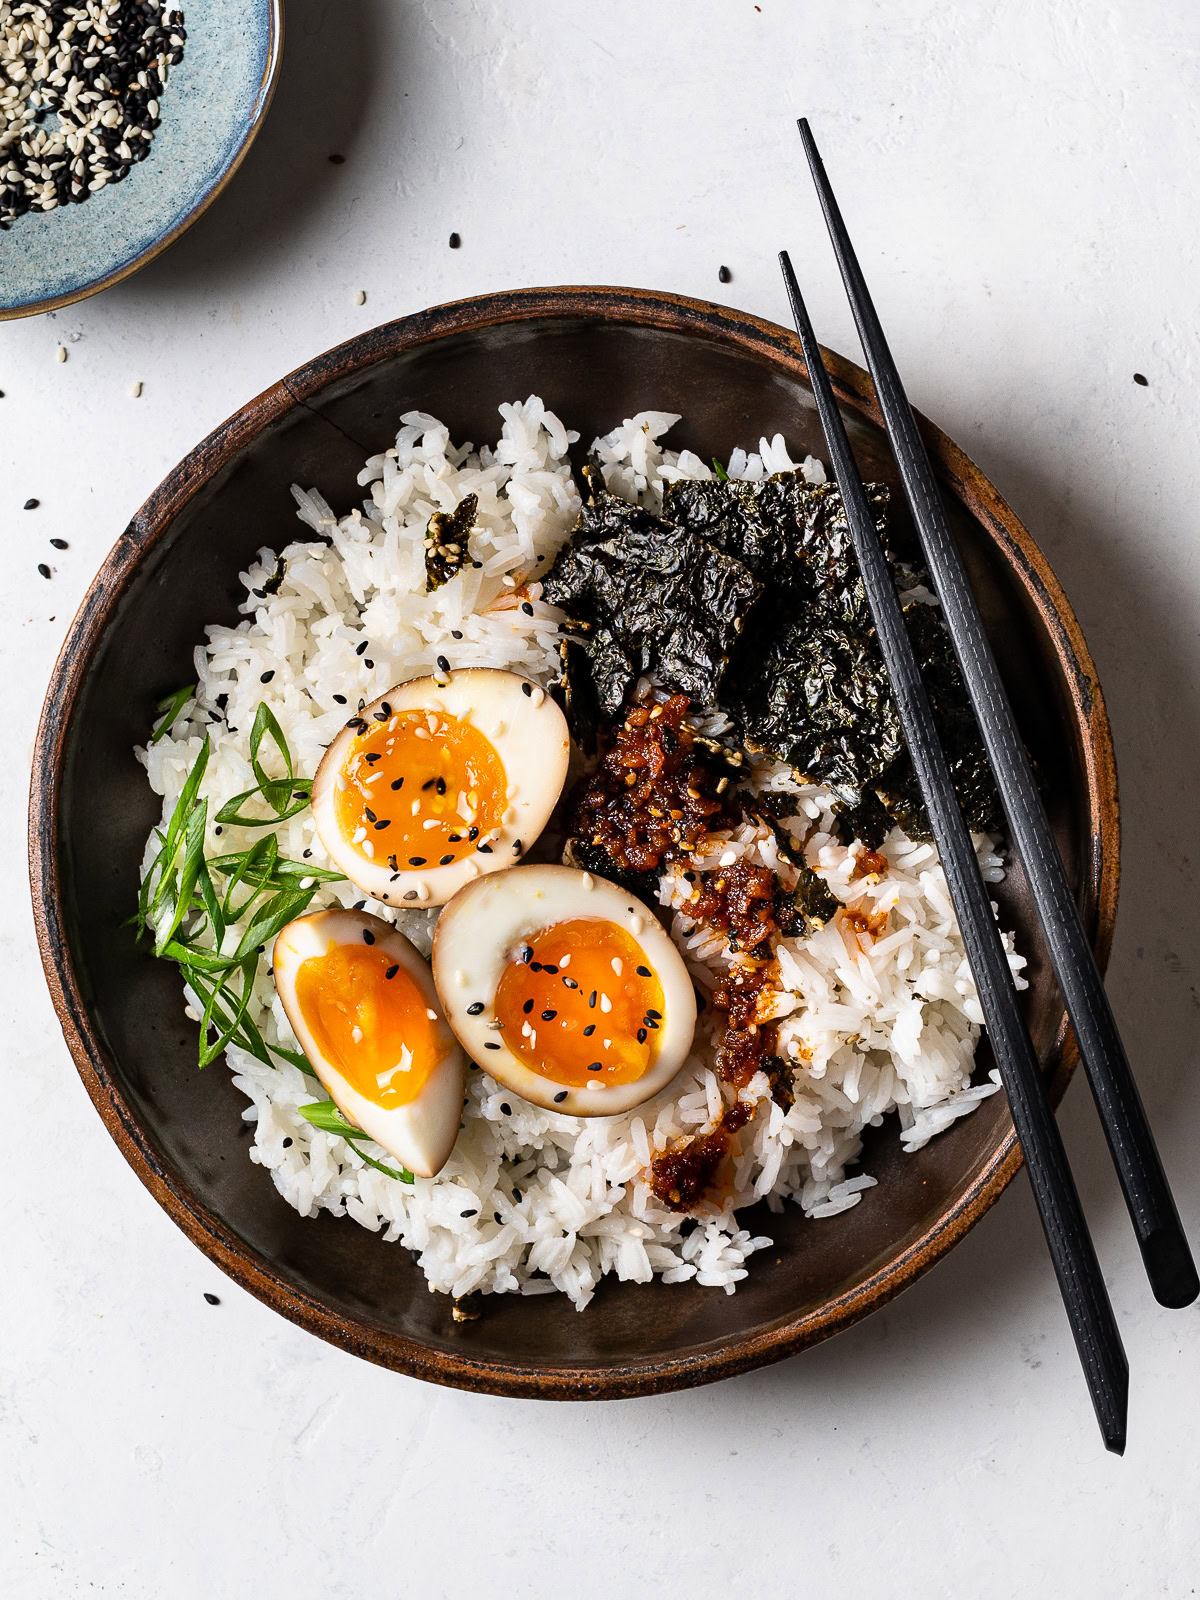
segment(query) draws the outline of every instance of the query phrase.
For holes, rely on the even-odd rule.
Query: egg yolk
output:
[[[296,999],[318,1050],[362,1097],[383,1108],[404,1106],[416,1098],[443,1053],[435,1021],[428,1016],[426,997],[407,971],[384,951],[362,945],[334,944],[324,954],[303,960],[296,975]]]
[[[571,1087],[583,1087],[590,1079],[613,1085],[635,1082],[647,1071],[658,1055],[664,1011],[663,991],[640,946],[620,925],[596,919],[575,919],[551,925],[528,939],[505,969],[497,989],[494,1015],[502,1025],[506,1047],[529,1069],[550,1080]]]
[[[498,835],[507,805],[507,779],[503,764],[491,741],[473,725],[443,712],[418,710],[378,716],[356,737],[337,777],[335,800],[337,824],[342,835],[366,858],[402,873],[448,864],[477,851],[487,852]]]

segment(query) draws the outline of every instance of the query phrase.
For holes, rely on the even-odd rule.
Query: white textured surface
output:
[[[157,1209],[112,1146],[73,1072],[41,984],[27,905],[22,839],[28,754],[44,682],[75,603],[129,514],[180,456],[236,406],[312,353],[391,315],[493,287],[588,280],[672,288],[781,316],[774,251],[789,245],[824,341],[854,355],[854,339],[789,118],[811,116],[913,398],[989,471],[1047,550],[1081,617],[1108,693],[1124,780],[1125,878],[1111,987],[1188,1221],[1200,1236],[1196,1077],[1200,968],[1194,837],[1200,568],[1196,547],[1194,180],[1200,149],[1195,87],[1200,20],[1189,0],[995,3],[738,0],[496,0],[290,0],[288,52],[275,109],[242,174],[213,211],[157,263],[103,296],[0,334],[0,525],[4,533],[2,846],[6,1151],[0,1167],[0,1591],[7,1597],[436,1594],[691,1593],[1008,1597],[1189,1595],[1200,1570],[1197,1312],[1162,1313],[1151,1304],[1085,1089],[1075,1085],[1062,1120],[1127,1341],[1133,1374],[1129,1453],[1121,1462],[1101,1452],[1023,1179],[937,1271],[868,1323],[784,1366],[697,1393],[606,1406],[541,1406],[443,1392],[367,1367],[292,1328],[223,1280]]]

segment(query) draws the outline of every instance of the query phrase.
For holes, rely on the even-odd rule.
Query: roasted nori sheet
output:
[[[425,534],[425,561],[427,590],[432,592],[454,577],[471,559],[469,551],[469,536],[473,528],[478,503],[476,494],[468,494],[451,513],[436,512],[430,519]]]
[[[801,777],[830,786],[842,800],[849,833],[877,844],[895,821],[914,837],[929,838],[929,826],[908,754],[840,498],[834,485],[809,485],[795,472],[778,474],[762,482],[680,482],[667,487],[663,513],[747,564],[765,587],[724,681],[722,703],[736,719],[747,747],[786,761]],[[998,796],[939,610],[915,599],[905,605],[905,617],[969,827],[994,832],[1002,825]],[[868,486],[867,495],[899,592],[922,585],[928,574],[894,551],[887,521],[888,493],[883,486]]]
[[[542,598],[565,611],[579,627],[569,635],[567,679],[576,700],[592,699],[603,718],[616,718],[637,678],[646,673],[704,705],[716,705],[729,660],[750,611],[762,587],[743,562],[716,549],[707,540],[607,493],[595,468],[584,469],[590,492],[572,536],[543,580]]]

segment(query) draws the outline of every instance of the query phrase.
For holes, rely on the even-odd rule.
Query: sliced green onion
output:
[[[314,1126],[326,1132],[342,1137],[351,1143],[356,1152],[366,1164],[387,1175],[408,1184],[415,1183],[415,1175],[403,1167],[398,1171],[390,1168],[366,1154],[360,1147],[359,1141],[371,1138],[368,1134],[345,1119],[330,1099],[302,1105],[298,1109],[301,1115]]]
[[[164,713],[161,720],[154,728],[149,740],[150,745],[156,744],[168,733],[185,705],[195,697],[198,685],[194,684],[181,688],[172,695],[157,703],[156,710]]]

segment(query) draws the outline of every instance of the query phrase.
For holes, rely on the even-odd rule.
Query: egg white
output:
[[[664,1090],[681,1068],[691,1048],[696,1019],[695,992],[681,956],[651,910],[620,886],[583,871],[554,865],[528,865],[468,885],[445,907],[436,925],[432,961],[433,977],[449,1024],[471,1058],[513,1093],[546,1109],[576,1116],[608,1116],[624,1113]],[[522,944],[552,924],[577,919],[593,919],[618,925],[640,946],[664,996],[657,1057],[639,1080],[625,1084],[572,1087],[530,1070],[506,1045],[503,1032],[491,1026],[500,979]],[[477,1016],[468,1015],[468,1007],[482,1000],[485,1009]]]
[[[445,678],[424,677],[397,685],[362,710],[329,746],[314,778],[311,801],[315,829],[329,857],[354,885],[375,899],[388,904],[442,905],[470,881],[513,865],[526,853],[548,822],[566,778],[570,748],[569,732],[562,710],[541,687],[515,673],[493,668],[470,668],[451,672]],[[361,719],[370,724],[384,703],[396,714],[421,709],[470,723],[492,743],[506,772],[508,788],[499,836],[490,838],[491,852],[472,852],[445,866],[410,867],[401,863],[397,874],[384,859],[368,860],[346,837],[339,825],[335,807],[337,776],[348,757]]]
[[[447,1161],[457,1136],[465,1094],[466,1059],[443,1015],[429,967],[415,947],[389,923],[369,914],[351,910],[328,910],[307,914],[286,925],[276,939],[272,959],[275,987],[297,1038],[315,1073],[342,1114],[417,1176],[433,1177]],[[333,945],[362,945],[364,929],[373,936],[373,947],[388,956],[411,978],[438,1019],[432,1024],[441,1057],[416,1097],[407,1105],[384,1108],[361,1095],[319,1049],[297,997],[296,982],[301,964],[309,958],[324,956]]]

